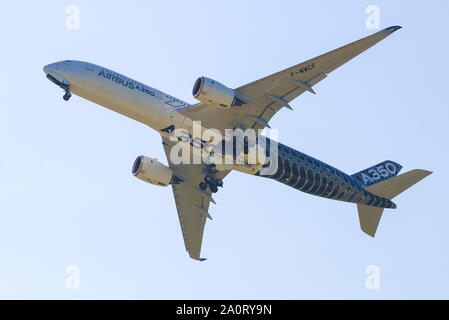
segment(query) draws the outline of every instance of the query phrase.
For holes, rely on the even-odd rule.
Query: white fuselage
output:
[[[155,89],[108,69],[89,63],[71,60],[73,61],[63,61],[51,64],[44,67],[44,73],[56,76],[58,80],[62,78],[70,85],[70,91],[75,94],[147,125],[158,131],[162,128],[175,122],[181,126],[184,122],[186,117],[173,110],[177,107],[187,107],[187,103]]]
[[[202,126],[198,127],[193,120],[176,111],[181,108],[186,108],[191,106],[185,102],[104,67],[81,61],[67,60],[44,66],[44,72],[70,87],[70,92],[149,126],[167,138],[174,138],[172,130],[163,130],[167,128],[177,128],[177,140],[184,132],[188,139],[201,139],[191,137],[203,137],[203,133],[208,129]],[[238,164],[230,165],[233,169],[254,175],[262,165],[263,160],[256,164]],[[196,141],[191,143],[193,151],[201,153],[206,144],[200,141],[202,146],[195,149]],[[226,165],[223,169],[230,167]]]

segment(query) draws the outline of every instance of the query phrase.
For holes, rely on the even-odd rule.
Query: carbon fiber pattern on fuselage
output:
[[[354,203],[358,203],[376,207],[391,208],[397,207],[391,200],[377,196],[367,191],[362,187],[360,182],[354,178],[335,168],[307,155],[282,144],[278,142],[278,168],[274,174],[266,177],[276,180],[282,183],[309,194],[331,199]]]

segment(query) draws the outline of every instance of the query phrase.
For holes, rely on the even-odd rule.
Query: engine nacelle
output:
[[[227,108],[236,105],[241,105],[238,100],[235,96],[235,91],[216,81],[212,79],[205,77],[201,77],[196,80],[192,91],[194,98],[204,103],[209,104],[216,107]]]
[[[161,163],[155,159],[143,156],[138,156],[134,162],[132,169],[132,174],[136,177],[146,182],[161,186],[167,186],[172,183],[175,183],[175,178],[172,169],[165,165]]]

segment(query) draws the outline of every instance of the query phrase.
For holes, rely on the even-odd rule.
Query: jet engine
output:
[[[177,183],[180,181],[173,174],[172,169],[156,160],[156,159],[143,156],[138,156],[134,162],[132,169],[132,174],[136,177],[146,182],[161,186],[167,186],[173,183]]]
[[[236,98],[236,92],[222,84],[212,79],[205,77],[199,77],[195,82],[192,92],[194,97],[198,100],[204,103],[217,107],[224,108],[228,108],[232,106],[240,106],[243,102]]]

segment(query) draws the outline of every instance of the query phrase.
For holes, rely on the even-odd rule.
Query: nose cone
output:
[[[55,71],[57,68],[57,63],[50,63],[52,64],[45,65],[43,68],[43,70],[46,75],[50,72],[55,72]]]

